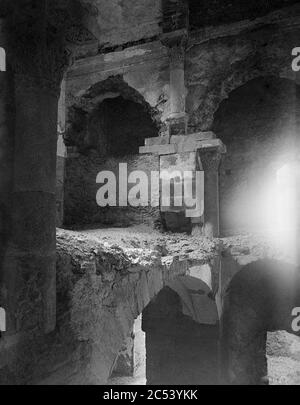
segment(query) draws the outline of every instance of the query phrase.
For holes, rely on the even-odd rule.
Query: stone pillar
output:
[[[56,230],[55,224],[56,210],[55,196],[56,182],[57,118],[57,110],[60,86],[64,71],[69,61],[69,56],[66,52],[64,42],[57,31],[55,35],[53,29],[48,30],[56,20],[52,15],[62,12],[54,1],[46,8],[44,2],[34,4],[24,0],[20,0],[10,6],[5,18],[7,41],[7,63],[13,74],[14,84],[13,92],[14,102],[14,126],[10,134],[14,141],[13,162],[13,183],[11,205],[11,233],[3,262],[2,275],[1,296],[7,316],[7,335],[30,332],[39,333],[49,332],[54,329],[56,317]]]
[[[0,71],[0,166],[1,170],[0,181],[0,291],[3,284],[3,263],[8,243],[9,238],[11,234],[11,213],[12,201],[14,148],[14,114],[14,82],[12,72],[8,66],[5,71]],[[0,18],[0,46],[7,50],[7,39],[5,31],[5,21]],[[0,306],[4,304],[2,297],[0,295]]]
[[[221,151],[218,149],[214,149],[209,148],[205,149],[199,149],[198,152],[201,162],[204,173],[204,217],[203,234],[210,238],[219,237],[220,226],[219,225],[219,168],[221,160]]]
[[[9,330],[26,330],[36,327],[45,331],[52,331],[55,325],[56,277],[56,230],[55,226],[56,212],[55,192],[56,186],[57,109],[58,97],[57,89],[51,89],[46,82],[36,82],[28,74],[15,74],[15,92],[16,114],[15,137],[14,172],[13,212],[12,233],[9,255],[6,259],[6,287],[9,292],[7,296]]]
[[[187,127],[188,117],[185,110],[186,97],[185,76],[185,48],[187,41],[187,34],[185,29],[167,34],[165,34],[162,40],[163,44],[169,48],[170,64],[170,113],[167,122],[170,136],[175,135],[187,135]]]

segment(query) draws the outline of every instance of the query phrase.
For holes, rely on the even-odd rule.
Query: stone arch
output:
[[[264,76],[252,80],[232,91],[227,99],[222,102],[214,116],[213,130],[227,147],[227,153],[222,162],[220,170],[220,196],[221,234],[226,235],[246,232],[269,231],[275,230],[276,226],[274,217],[275,213],[270,210],[266,213],[266,209],[276,184],[276,172],[286,161],[293,159],[295,152],[300,148],[300,139],[298,135],[300,123],[300,91],[295,82],[288,79],[282,79],[272,76]]]
[[[287,79],[297,83],[296,77],[293,73],[289,73],[287,68],[280,70],[280,67],[273,67],[267,66],[263,69],[258,68],[250,69],[242,69],[246,66],[240,66],[239,68],[233,71],[231,75],[227,76],[213,92],[210,96],[213,100],[213,104],[211,112],[212,116],[212,123],[215,117],[215,114],[223,101],[229,98],[231,93],[237,89],[256,79],[267,78],[271,76],[278,79]],[[244,63],[244,65],[247,65],[247,59]]]
[[[199,284],[199,280],[194,280],[185,276],[185,281],[177,279],[165,286],[156,296],[143,311],[143,329],[146,334],[146,376],[148,385],[180,385],[185,384],[198,385],[217,384],[219,380],[218,363],[219,327],[216,303],[208,291],[204,283]],[[193,307],[186,307],[187,301],[191,303]],[[185,282],[188,288],[182,288]]]
[[[298,84],[298,82],[292,73],[287,72],[287,68],[282,72],[271,69],[262,71],[253,69],[255,70],[237,70],[221,81],[211,89],[208,88],[204,90],[205,95],[201,96],[202,100],[201,105],[202,112],[201,117],[202,124],[197,120],[195,124],[195,112],[192,111],[190,125],[196,126],[200,125],[201,130],[211,130],[215,117],[215,115],[223,101],[229,98],[231,93],[251,81],[257,79],[271,76],[276,77],[279,79],[288,79]]]
[[[223,376],[225,384],[238,384],[255,385],[268,384],[267,342],[268,332],[285,331],[295,334],[292,328],[292,309],[300,303],[300,282],[298,269],[294,266],[280,261],[266,259],[257,261],[242,267],[231,280],[224,296],[224,305],[222,319],[222,358]]]
[[[188,67],[187,76],[188,95],[187,100],[187,109],[190,116],[189,125],[193,131],[204,130],[211,130],[214,122],[214,116],[220,105],[235,90],[252,80],[264,77],[273,76],[279,79],[289,79],[299,84],[299,80],[292,68],[292,59],[291,52],[295,45],[295,38],[299,35],[297,29],[279,32],[270,26],[266,26],[250,31],[246,31],[238,37],[234,36],[225,38],[213,39],[202,44],[192,47],[187,54]]]
[[[115,100],[120,98],[131,103],[135,103],[140,110],[150,117],[153,124],[157,129],[157,133],[161,128],[161,114],[157,109],[150,106],[150,105],[138,91],[131,87],[126,83],[121,75],[115,75],[117,76],[112,76],[103,81],[97,83],[93,85],[80,96],[69,100],[68,114],[67,119],[67,129],[64,138],[67,146],[75,146],[81,150],[89,148],[88,132],[89,124],[89,118],[102,104],[108,100]]]
[[[186,382],[204,384],[216,383],[218,377],[217,366],[219,331],[218,311],[211,289],[205,281],[186,274],[176,276],[169,273],[169,279],[161,276],[154,268],[141,274],[139,282],[131,286],[132,290],[126,297],[121,293],[123,300],[119,302],[117,319],[127,317],[128,323],[122,323],[126,326],[123,332],[123,343],[132,333],[133,322],[139,315],[143,315],[142,328],[146,335],[146,371],[148,384],[176,384],[181,377],[181,383]],[[165,361],[162,368],[157,367],[157,361],[161,365],[161,354],[168,346],[168,355],[164,354]],[[109,374],[114,369],[119,352],[117,350]],[[131,314],[125,309],[128,305],[135,310]],[[173,264],[170,269],[174,270],[177,265]],[[187,358],[182,357],[185,349]],[[171,366],[173,373],[167,371]],[[117,292],[118,296],[123,287]],[[166,346],[162,345],[163,340]]]
[[[150,180],[151,172],[159,169],[158,157],[153,155],[139,155],[139,147],[144,146],[145,137],[157,137],[160,130],[160,114],[158,110],[150,106],[139,92],[128,85],[121,76],[114,76],[92,86],[78,99],[74,99],[68,109],[67,128],[65,136],[65,142],[68,147],[65,175],[64,225],[70,225],[82,223],[128,226],[134,224],[146,223],[152,226],[160,222],[160,215],[159,208],[150,206],[133,207],[129,204],[125,207],[117,205],[116,207],[99,207],[95,198],[100,187],[96,182],[97,174],[102,171],[109,171],[114,173],[118,182],[120,164],[127,163],[128,175],[132,172],[142,168]],[[148,195],[151,199],[150,181],[149,181]],[[117,202],[120,197],[117,193]]]
[[[73,270],[77,274],[76,278],[69,279],[70,286],[66,288],[66,270],[58,272],[58,286],[68,291],[59,290],[59,305],[66,305],[65,296],[71,297],[67,305],[70,312],[70,321],[65,326],[61,324],[62,320],[67,323],[68,317],[61,317],[59,323],[59,330],[63,329],[68,333],[72,331],[70,341],[75,348],[83,346],[88,354],[82,367],[79,378],[86,382],[96,384],[105,384],[111,373],[123,342],[131,332],[134,321],[157,296],[163,289],[172,287],[173,294],[179,297],[178,290],[174,291],[172,283],[186,277],[193,282],[195,295],[200,297],[202,304],[204,300],[203,315],[207,316],[208,303],[216,310],[216,305],[211,293],[205,281],[190,275],[190,270],[187,261],[180,262],[174,259],[163,262],[155,251],[140,253],[139,264],[133,264],[129,256],[135,253],[123,251],[115,246],[101,249],[95,243],[95,248],[98,252],[92,260],[90,251],[94,246],[77,243],[84,252],[84,258],[76,258],[71,262]],[[69,253],[64,253],[59,262],[64,270],[69,259]],[[195,327],[196,322],[192,318],[192,311],[187,315],[181,315]],[[218,320],[215,318],[216,324],[214,328],[218,328]],[[59,238],[64,247],[64,239]],[[61,316],[61,306],[59,306],[59,315]],[[77,244],[74,239],[74,245],[77,249]]]

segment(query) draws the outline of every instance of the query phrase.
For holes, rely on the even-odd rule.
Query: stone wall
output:
[[[299,30],[297,26],[300,14],[300,5],[295,5],[255,18],[215,27],[209,26],[191,33],[186,51],[185,64],[185,77],[187,93],[186,108],[189,115],[189,133],[211,130],[214,119],[214,115],[222,101],[227,98],[232,91],[253,79],[264,76],[271,76],[298,80],[291,68],[292,58],[291,53],[292,49],[298,46]],[[101,54],[77,60],[67,74],[67,106],[72,106],[95,85],[104,81],[110,77],[121,75],[126,83],[142,95],[145,100],[150,106],[159,110],[163,122],[167,119],[170,109],[169,59],[167,47],[163,46],[160,41],[155,41],[117,50],[113,53]]]
[[[279,12],[264,18],[228,26],[219,27],[215,29],[199,31],[193,35],[189,49],[186,56],[186,83],[188,91],[187,100],[187,109],[190,115],[189,126],[194,131],[211,129],[215,114],[222,100],[226,99],[233,90],[256,78],[269,75],[293,80],[297,80],[291,67],[292,59],[291,53],[293,48],[297,46],[299,34],[298,28],[289,28],[291,11],[284,13]],[[292,11],[295,19],[299,19],[300,9],[298,5]]]
[[[111,372],[118,354],[125,339],[132,329],[134,321],[154,297],[163,287],[166,281],[187,274],[188,268],[186,260],[179,263],[172,260],[163,265],[159,250],[133,248],[125,250],[75,232],[58,231],[57,238],[57,303],[56,330],[46,335],[40,334],[34,330],[24,335],[3,335],[0,341],[0,384],[105,384]]]
[[[192,376],[193,353],[190,349],[198,344],[197,356],[207,361],[209,373],[214,374],[213,363],[208,363],[215,354],[215,331],[213,325],[202,325],[209,313],[206,303],[211,302],[211,309],[216,305],[212,298],[219,288],[220,280],[225,291],[230,281],[243,265],[261,258],[276,256],[277,251],[271,250],[266,243],[257,239],[230,239],[219,242],[179,235],[165,235],[149,233],[147,237],[128,233],[124,230],[117,231],[111,241],[105,230],[99,230],[94,233],[65,231],[59,230],[57,234],[57,310],[55,331],[45,335],[33,330],[21,335],[3,334],[0,340],[0,384],[105,384],[110,376],[123,343],[132,331],[134,321],[152,301],[159,311],[154,310],[152,305],[148,308],[150,345],[148,356],[156,362],[160,341],[167,345],[170,339],[177,341],[177,345],[168,347],[169,361],[178,367],[187,364],[185,378],[194,378],[201,382],[207,376],[200,366]],[[166,330],[166,319],[161,315],[160,330],[150,327],[152,317],[167,310],[166,306],[156,306],[154,299],[163,288],[172,285],[178,288],[169,287],[177,303],[180,295],[180,305],[171,306],[175,312],[180,308],[180,318],[176,317]],[[185,346],[180,327],[184,324],[191,333],[187,340],[189,344]],[[178,283],[186,278],[188,294],[181,292]],[[217,260],[222,252],[222,272]],[[168,377],[166,368],[162,368],[165,373],[164,377]],[[190,363],[184,363],[185,354]]]
[[[101,47],[110,47],[138,40],[142,37],[147,38],[151,38],[160,32],[159,24],[161,20],[161,0],[112,0],[108,2],[105,0],[98,0],[91,2],[91,0],[85,0],[86,3],[92,3],[94,11],[94,16],[88,20],[88,28],[99,41]]]
[[[97,205],[96,194],[102,184],[96,184],[96,180],[97,176],[100,171],[111,171],[115,174],[117,179],[119,179],[119,163],[127,163],[128,170],[128,174],[135,170],[143,170],[151,180],[151,171],[159,171],[159,157],[152,155],[140,155],[128,156],[120,158],[111,158],[87,157],[80,155],[75,158],[69,158],[66,160],[65,181],[64,220],[65,225],[92,224],[99,223],[116,226],[128,226],[139,223],[152,224],[160,220],[159,207],[151,207],[150,201],[148,207],[108,207],[102,208]],[[149,179],[149,198],[151,198],[151,185]],[[117,202],[120,194],[117,191]],[[132,188],[132,185],[127,188]]]
[[[69,70],[67,76],[67,109],[74,105],[80,105],[83,97],[87,94],[96,86],[100,87],[99,95],[114,90],[120,91],[120,86],[116,87],[105,87],[105,83],[113,77],[121,77],[125,84],[136,91],[148,105],[159,111],[162,116],[162,120],[166,119],[170,108],[169,101],[169,94],[170,90],[169,81],[169,62],[167,49],[158,41],[135,46],[122,50],[117,50],[113,53],[103,54],[78,60]],[[102,84],[104,84],[104,90],[100,89]]]

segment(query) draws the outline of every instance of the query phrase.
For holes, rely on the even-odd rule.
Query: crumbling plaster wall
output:
[[[67,109],[72,106],[80,104],[82,97],[89,92],[92,87],[106,80],[111,77],[120,75],[127,84],[141,94],[145,101],[153,108],[158,109],[162,116],[162,121],[166,119],[169,109],[169,68],[168,53],[166,48],[162,46],[160,42],[156,41],[148,44],[134,46],[121,51],[116,50],[115,52],[81,59],[77,61],[70,69],[67,76],[67,90],[66,88]]]
[[[186,79],[188,91],[187,102],[187,109],[190,115],[189,125],[191,129],[200,130],[206,130],[211,129],[216,111],[222,100],[226,99],[233,90],[253,79],[263,76],[272,76],[299,81],[291,67],[292,59],[291,50],[298,45],[299,29],[284,30],[280,25],[271,25],[256,28],[247,32],[247,27],[243,27],[241,31],[234,35],[229,32],[225,35],[220,33],[220,38],[215,37],[202,43],[201,36],[197,38],[195,33],[194,42],[187,53],[186,70]]]
[[[253,20],[247,20],[219,27],[208,27],[191,33],[187,47],[186,54],[185,72],[187,92],[187,103],[186,108],[189,115],[189,132],[211,129],[216,111],[221,101],[227,98],[230,92],[251,80],[263,76],[273,76],[299,81],[291,67],[292,58],[291,53],[292,49],[298,45],[299,29],[296,25],[300,18],[300,6],[296,5]],[[121,75],[129,86],[137,90],[151,107],[157,108],[161,113],[161,120],[165,121],[170,111],[169,98],[170,94],[169,79],[169,64],[168,49],[162,45],[160,41],[154,41],[150,43],[138,45],[114,52],[81,59],[76,61],[73,67],[69,70],[67,84],[67,97],[69,106],[77,102],[88,90],[92,86],[112,76]]]
[[[215,115],[222,101],[228,98],[232,91],[256,78],[270,76],[277,78],[286,78],[298,83],[299,79],[291,67],[292,58],[291,51],[297,45],[300,32],[296,25],[290,28],[286,19],[293,13],[293,20],[300,21],[300,6],[296,5],[286,11],[278,11],[254,20],[248,20],[226,26],[208,28],[194,32],[190,36],[186,52],[185,72],[187,93],[186,108],[189,115],[189,133],[213,129]],[[154,41],[111,53],[99,55],[78,60],[69,71],[67,78],[67,111],[71,111],[72,107],[82,107],[89,99],[93,89],[114,77],[120,77],[127,86],[141,96],[144,102],[156,112],[162,125],[168,117],[170,110],[169,60],[167,48],[158,41]],[[164,124],[160,130],[164,133]],[[69,114],[69,120],[73,119]]]
[[[162,18],[161,0],[83,0],[87,4],[91,4],[94,10],[94,17],[87,20],[87,27],[99,41],[101,46],[113,46],[138,40],[142,37],[146,38],[150,38],[159,34],[161,29],[159,25]]]

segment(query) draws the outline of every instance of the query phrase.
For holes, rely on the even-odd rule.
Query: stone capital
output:
[[[202,149],[198,149],[198,155],[199,155],[203,170],[206,171],[218,171],[219,169],[222,157],[222,151],[218,148],[204,148]]]

